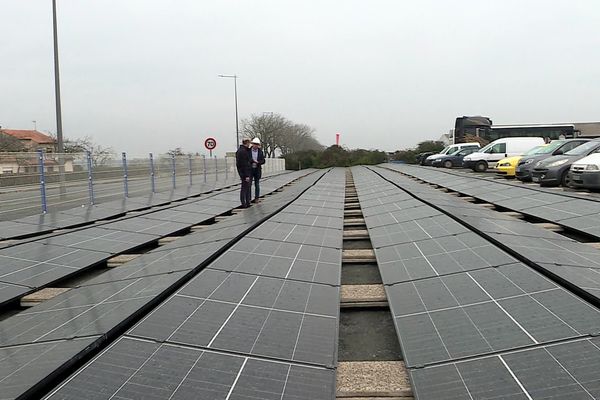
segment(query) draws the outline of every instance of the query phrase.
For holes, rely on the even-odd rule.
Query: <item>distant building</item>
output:
[[[54,152],[56,147],[56,141],[51,137],[36,130],[26,130],[4,129],[0,129],[0,133],[14,138],[20,141],[28,151],[37,151],[38,149],[42,149],[47,152]]]
[[[56,141],[51,137],[35,130],[0,129],[0,135],[6,135],[18,140],[22,144],[25,151],[21,152],[12,152],[0,153],[0,174],[27,174],[39,172],[39,161],[37,155],[33,153],[40,149],[45,151],[44,166],[44,171],[48,173],[57,172],[59,163],[57,158],[53,154],[56,149]],[[73,157],[64,157],[63,160],[65,172],[73,172]]]

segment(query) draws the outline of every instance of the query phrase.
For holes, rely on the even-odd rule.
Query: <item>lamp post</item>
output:
[[[239,130],[238,105],[237,94],[237,75],[233,74],[235,75],[218,75],[219,77],[226,78],[233,78],[234,82],[234,94],[235,106],[236,138],[236,143],[235,147],[237,148],[240,145]]]

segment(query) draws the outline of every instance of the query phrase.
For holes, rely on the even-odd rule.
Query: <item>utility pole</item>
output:
[[[56,115],[57,137],[57,153],[64,153],[64,148],[62,126],[61,98],[60,91],[60,77],[59,66],[58,43],[57,21],[56,4],[56,0],[52,0],[53,24],[53,37],[54,59],[54,68],[55,90]]]
[[[56,0],[52,0],[53,26],[53,38],[54,60],[55,97],[56,113],[57,139],[58,164],[59,172],[59,191],[61,200],[63,200],[66,195],[64,159],[63,152],[64,154],[64,147],[62,125],[61,98],[60,93],[60,77],[59,66],[58,43],[57,21],[56,4]]]

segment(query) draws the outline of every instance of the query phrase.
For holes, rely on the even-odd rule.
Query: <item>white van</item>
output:
[[[533,147],[542,145],[545,143],[543,138],[539,137],[508,137],[495,140],[484,147],[479,151],[463,157],[463,167],[472,169],[476,171],[482,172],[495,165],[499,160],[503,158],[522,155]]]
[[[425,161],[424,165],[431,165],[435,159],[444,157],[446,155],[450,155],[455,153],[463,149],[468,148],[480,148],[480,144],[477,142],[471,142],[467,143],[459,143],[447,146],[439,153],[428,156]]]

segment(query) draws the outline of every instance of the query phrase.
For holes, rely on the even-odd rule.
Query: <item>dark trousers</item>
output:
[[[252,179],[254,182],[255,190],[255,194],[254,198],[257,199],[260,197],[260,189],[261,169],[259,168],[253,168],[252,171]]]
[[[251,180],[247,180],[243,178],[242,177],[241,184],[240,197],[240,201],[242,206],[249,206],[251,202]]]

